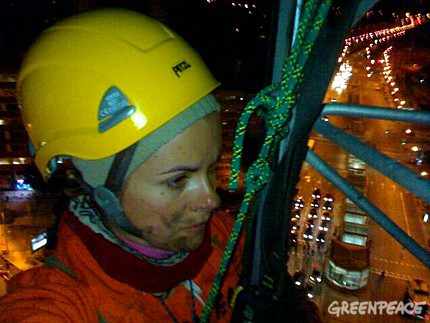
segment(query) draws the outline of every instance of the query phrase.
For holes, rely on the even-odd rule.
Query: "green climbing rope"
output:
[[[222,258],[219,270],[215,278],[206,303],[202,313],[200,323],[208,322],[222,283],[224,275],[227,269],[238,239],[251,202],[255,196],[268,182],[272,173],[270,165],[273,153],[280,142],[288,134],[288,123],[291,117],[291,113],[297,99],[297,94],[304,78],[304,67],[321,28],[325,21],[333,0],[308,0],[305,4],[295,42],[289,56],[283,65],[281,83],[269,85],[258,93],[246,106],[239,120],[236,130],[233,148],[230,184],[230,189],[237,190],[245,131],[251,116],[256,113],[263,118],[267,130],[262,147],[257,158],[250,167],[245,176],[245,194]]]

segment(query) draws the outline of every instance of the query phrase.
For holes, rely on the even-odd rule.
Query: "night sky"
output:
[[[234,0],[241,3],[256,4],[256,9],[250,15],[248,11],[232,7],[232,1],[216,0],[209,4],[203,0],[178,0],[172,1],[160,0],[45,0],[1,0],[0,5],[0,70],[17,70],[27,48],[40,32],[60,19],[75,13],[81,8],[77,8],[76,3],[92,8],[101,7],[124,7],[156,16],[184,37],[201,55],[220,80],[228,87],[238,83],[248,89],[259,89],[270,81],[271,60],[274,44],[271,38],[276,24],[277,0]],[[360,23],[360,25],[392,20],[392,11],[402,15],[407,11],[413,13],[418,10],[423,13],[430,12],[430,0],[385,0],[379,2],[373,9]],[[240,32],[234,32],[235,27],[240,27]]]

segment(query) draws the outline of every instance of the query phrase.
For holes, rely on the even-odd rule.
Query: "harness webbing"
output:
[[[104,187],[97,187],[94,191],[94,196],[97,203],[101,210],[102,214],[125,231],[133,235],[138,236],[140,235],[140,230],[134,226],[124,214],[119,198],[119,194],[126,178],[125,178],[137,146],[137,142],[116,154],[108,174]]]
[[[116,154],[110,169],[105,183],[105,187],[115,194],[119,194],[124,183],[125,177],[129,167],[134,154],[134,152],[138,144],[136,143],[121,151]]]

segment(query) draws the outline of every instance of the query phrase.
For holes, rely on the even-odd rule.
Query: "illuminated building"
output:
[[[28,150],[28,137],[22,123],[19,109],[15,97],[15,84],[13,76],[2,76],[0,80],[0,189],[5,190],[10,189],[14,189],[13,185],[17,178],[24,173],[31,162],[30,156]]]

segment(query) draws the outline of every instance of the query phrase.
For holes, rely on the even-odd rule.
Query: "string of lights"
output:
[[[363,43],[368,43],[366,50],[367,56],[370,56],[370,52],[376,50],[378,46],[377,45],[384,43],[391,40],[405,35],[407,31],[417,27],[427,22],[430,18],[430,14],[423,16],[422,14],[412,15],[408,14],[407,17],[411,23],[400,26],[396,26],[382,29],[350,37],[345,39],[345,44],[342,50],[340,57],[337,59],[340,64],[346,56],[358,47],[362,47]]]

